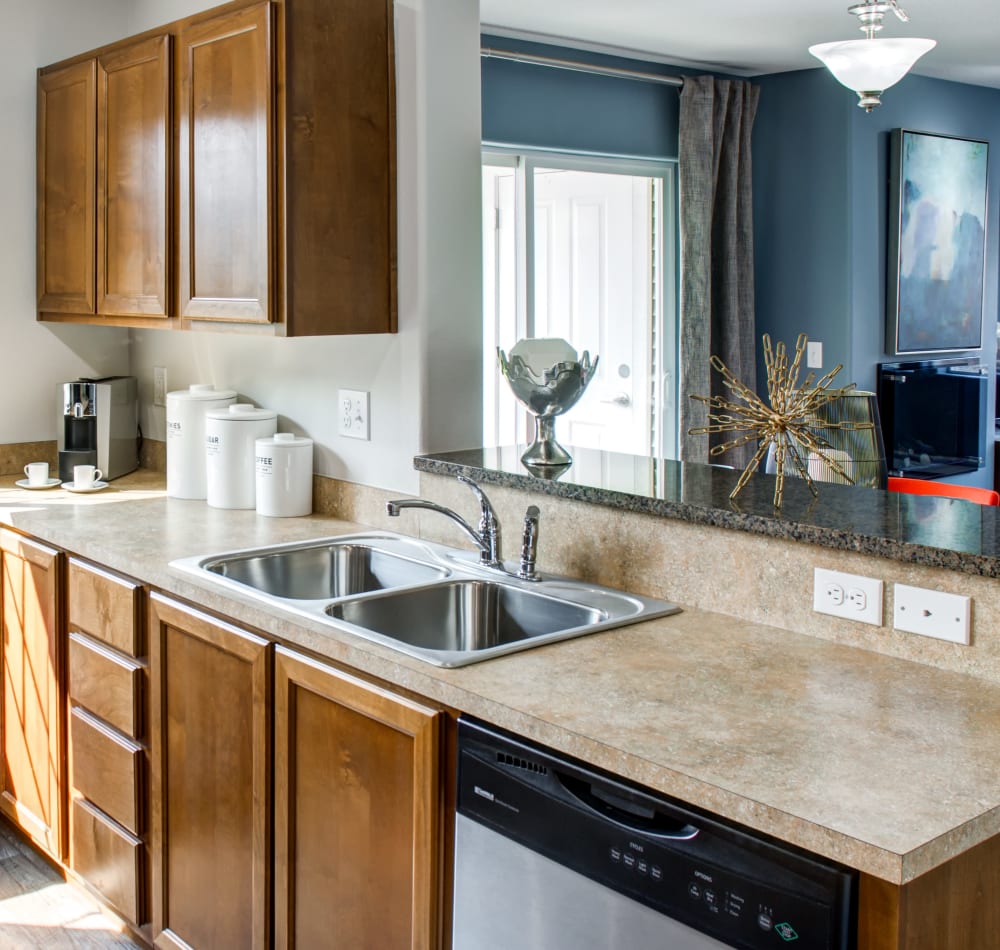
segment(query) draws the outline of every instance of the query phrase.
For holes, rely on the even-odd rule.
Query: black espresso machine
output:
[[[74,481],[74,465],[94,464],[106,480],[114,479],[138,468],[139,444],[137,381],[133,376],[113,376],[97,379],[81,379],[61,385],[62,418],[58,430],[58,448],[59,478],[65,482]]]

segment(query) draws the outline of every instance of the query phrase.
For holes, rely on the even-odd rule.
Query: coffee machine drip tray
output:
[[[62,418],[58,427],[59,478],[65,481],[73,481],[75,465],[92,464],[100,469],[105,479],[117,478],[137,468],[139,444],[137,392],[137,379],[131,376],[116,376],[97,379],[82,379],[61,384]]]

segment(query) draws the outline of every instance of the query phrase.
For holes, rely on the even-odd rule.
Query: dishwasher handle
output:
[[[627,830],[663,840],[688,841],[697,837],[700,831],[696,826],[656,809],[631,800],[606,787],[564,774],[556,773],[559,782],[575,799],[600,818],[615,824]]]

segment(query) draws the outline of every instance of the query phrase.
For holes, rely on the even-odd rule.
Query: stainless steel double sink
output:
[[[674,613],[679,609],[670,603],[545,574],[540,581],[526,581],[493,569],[479,567],[467,552],[387,532],[371,532],[181,559],[170,565],[219,589],[248,596],[294,615],[307,616],[439,666],[456,667],[544,644]]]

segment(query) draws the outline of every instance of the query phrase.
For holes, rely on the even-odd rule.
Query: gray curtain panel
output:
[[[680,309],[680,454],[684,461],[706,462],[710,446],[734,436],[690,436],[689,428],[707,423],[706,407],[690,398],[690,394],[723,394],[720,376],[710,369],[709,358],[714,352],[751,390],[755,388],[755,355],[751,135],[760,90],[746,82],[704,77],[685,77],[680,97],[679,142],[679,193],[682,271]],[[715,461],[743,468],[757,446],[729,451]]]

